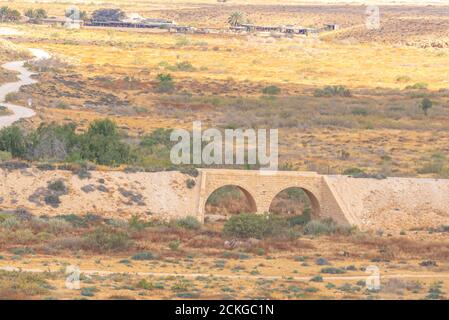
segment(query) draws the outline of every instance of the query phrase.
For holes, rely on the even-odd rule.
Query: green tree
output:
[[[151,148],[160,145],[166,146],[170,146],[174,143],[170,141],[170,137],[172,130],[173,129],[169,129],[159,128],[157,129],[156,129],[152,132],[151,133],[144,136],[140,143],[141,146]]]
[[[99,10],[95,10],[92,14],[92,20],[97,21],[107,22],[108,21],[120,21],[126,18],[126,16],[125,12],[120,9],[97,9]]]
[[[31,9],[33,8],[26,10],[24,14],[27,17],[31,19],[43,19],[48,17],[46,10],[41,8],[37,9]]]
[[[0,8],[0,21],[3,22],[11,22],[18,21],[21,17],[21,16],[20,12],[14,9],[10,9],[9,7],[5,6],[4,6]]]
[[[26,139],[19,127],[15,126],[11,126],[0,130],[0,151],[7,151],[11,153],[13,157],[24,157],[27,150],[27,146]]]
[[[33,19],[35,18],[35,14],[34,9],[30,8],[32,9],[28,9],[24,12],[24,16],[29,17],[27,18]]]
[[[77,12],[75,8],[70,8],[72,9],[67,10],[65,14],[65,16],[70,18],[82,20],[84,21],[88,20],[88,16],[87,12],[83,10],[78,11]]]
[[[171,92],[174,90],[175,86],[172,76],[169,74],[158,74],[156,78],[157,82],[158,82],[157,86],[157,90],[160,92],[164,93]]]
[[[80,154],[82,159],[89,160],[102,165],[117,165],[129,162],[132,157],[130,147],[121,141],[116,125],[113,121],[107,119],[103,120],[97,120],[92,123],[86,133],[80,137]]]
[[[39,8],[40,9],[36,9],[35,14],[37,19],[44,19],[48,17],[47,13],[45,9]]]
[[[426,116],[428,115],[428,110],[432,108],[433,104],[433,103],[430,99],[426,98],[423,98],[419,106],[423,111]]]
[[[246,21],[245,17],[243,13],[239,11],[234,11],[228,18],[228,24],[235,27],[236,26],[238,26],[244,24]]]
[[[28,149],[28,158],[38,160],[55,160],[62,161],[66,159],[73,150],[77,148],[79,139],[75,131],[76,127],[74,124],[60,125],[53,123],[49,124],[43,124],[35,131],[30,134],[27,138],[29,146]]]

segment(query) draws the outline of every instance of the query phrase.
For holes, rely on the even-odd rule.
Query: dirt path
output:
[[[30,77],[34,74],[24,67],[25,61],[14,61],[2,65],[2,68],[20,73],[18,74],[19,81],[5,84],[0,87],[0,104],[12,111],[13,115],[1,116],[0,119],[0,129],[9,126],[20,119],[33,117],[35,113],[32,109],[8,103],[5,103],[6,96],[10,93],[14,93],[19,91],[21,86],[37,83],[38,82]],[[36,60],[43,59],[47,59],[51,56],[46,52],[39,49],[29,49],[36,58]]]
[[[152,272],[119,272],[100,270],[82,270],[81,274],[90,275],[98,275],[103,276],[115,274],[125,274],[141,276],[170,277],[183,277],[187,278],[206,277],[214,276],[214,278],[235,279],[258,280],[256,279],[275,280],[281,280],[288,277],[282,276],[274,276],[252,275],[236,275],[214,274],[216,275],[201,273],[174,273]],[[449,274],[442,274],[437,273],[433,274],[395,274],[381,275],[380,279],[397,278],[421,279],[426,278],[436,279],[449,278]],[[48,270],[27,268],[20,268],[9,266],[0,267],[0,270],[14,272],[22,272],[39,273],[52,272],[52,270]],[[366,274],[367,275],[345,276],[327,276],[323,277],[323,281],[330,280],[365,280],[370,275]],[[298,281],[308,281],[314,278],[309,276],[295,277],[289,277],[287,278]]]

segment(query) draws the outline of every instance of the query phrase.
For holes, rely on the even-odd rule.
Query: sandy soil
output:
[[[360,227],[368,229],[382,229],[395,232],[417,228],[426,228],[449,224],[449,205],[448,201],[449,187],[449,180],[439,179],[424,179],[390,178],[382,180],[349,178],[342,176],[333,176],[328,178],[338,196],[342,199],[346,207],[360,222]]]
[[[139,173],[128,173],[116,171],[102,172],[90,172],[91,177],[82,179],[77,175],[69,171],[56,170],[52,171],[42,171],[34,168],[19,170],[0,170],[1,181],[0,186],[0,207],[6,210],[14,210],[18,207],[23,207],[37,215],[47,215],[52,216],[62,214],[73,213],[82,215],[89,213],[100,214],[104,216],[128,219],[133,215],[138,215],[148,218],[158,216],[166,219],[193,213],[195,203],[186,200],[195,198],[195,189],[187,189],[185,180],[193,178],[177,172]],[[60,204],[49,205],[44,198],[53,193],[48,190],[48,183],[58,180],[62,180],[67,191],[59,195]]]

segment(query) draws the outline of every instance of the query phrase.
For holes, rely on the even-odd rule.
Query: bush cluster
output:
[[[272,214],[271,215],[241,214],[232,216],[225,224],[223,230],[224,235],[241,238],[255,238],[260,239],[272,237],[273,238],[289,238],[294,239],[298,237],[302,234],[310,235],[337,234],[347,234],[351,233],[353,229],[340,226],[330,219],[316,220],[311,220],[310,214],[307,211],[305,214],[291,217],[284,217]]]
[[[316,89],[314,93],[315,98],[316,97],[330,97],[334,96],[349,97],[351,96],[351,91],[344,86],[340,85],[335,85],[333,86],[326,86],[322,89]]]
[[[117,165],[129,162],[132,158],[130,146],[122,141],[115,123],[108,119],[103,120],[97,120],[93,122],[85,133],[80,134],[76,133],[76,127],[72,124],[67,125],[47,124],[41,125],[38,129],[27,134],[18,127],[14,126],[8,127],[0,131],[0,150],[4,152],[9,152],[13,157],[31,160],[80,161],[86,160],[105,165]]]

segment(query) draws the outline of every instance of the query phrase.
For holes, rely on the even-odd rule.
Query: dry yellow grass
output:
[[[333,84],[344,85],[365,100],[340,101],[342,108],[348,108],[348,103],[355,106],[377,103],[388,109],[397,105],[416,109],[413,113],[420,113],[417,108],[418,98],[410,99],[412,93],[402,91],[408,84],[425,83],[428,87],[428,94],[447,87],[449,49],[437,49],[376,43],[346,43],[307,38],[278,39],[250,36],[182,35],[98,29],[69,30],[45,26],[15,25],[24,34],[13,37],[12,41],[23,47],[40,47],[68,61],[73,67],[66,74],[69,80],[71,74],[76,74],[86,88],[94,88],[114,95],[146,110],[142,115],[115,114],[115,118],[121,127],[129,130],[131,134],[139,135],[159,127],[191,127],[192,120],[203,120],[213,127],[220,123],[220,113],[234,113],[225,106],[215,107],[208,102],[200,102],[191,113],[192,103],[187,101],[161,101],[162,96],[154,93],[153,84],[157,74],[167,72],[172,73],[180,91],[200,98],[204,95],[215,97],[237,96],[258,99],[264,86],[275,85],[282,88],[283,95],[311,96],[314,89]],[[318,170],[325,173],[341,172],[346,168],[356,166],[368,169],[376,168],[392,175],[415,175],[423,164],[421,158],[445,150],[448,138],[445,131],[434,132],[447,120],[445,113],[446,102],[443,97],[438,102],[440,110],[437,116],[427,121],[419,115],[395,119],[373,117],[360,120],[360,127],[338,129],[310,128],[304,132],[295,128],[281,128],[281,161],[293,162],[298,169]],[[83,94],[83,90],[69,89],[50,73],[44,73],[38,90],[30,92],[38,106],[42,106],[39,119],[34,119],[35,125],[42,121],[75,121],[84,126],[93,119],[104,117],[105,113],[83,107],[89,97],[69,98],[64,92],[71,90],[75,96]],[[308,105],[306,114],[319,110],[324,101],[332,113],[332,100],[312,99],[300,101]],[[55,109],[46,113],[46,108],[55,98],[77,107],[73,110]],[[300,111],[303,105],[289,105],[285,122],[304,118]],[[266,119],[282,116],[282,100],[275,110],[264,110]],[[196,70],[188,72],[172,69],[175,64],[188,61]],[[120,84],[127,76],[138,81],[138,89],[130,89]],[[237,116],[246,120],[250,126],[259,125],[251,113]],[[313,135],[316,143],[300,147],[305,135]],[[107,84],[99,84],[98,79],[106,76],[117,82],[109,88]],[[349,152],[351,157],[342,161],[338,157],[342,149]],[[341,115],[339,120],[327,118],[337,124],[348,119]],[[385,162],[381,158],[384,152],[393,160]],[[376,93],[379,87],[394,92]],[[255,111],[260,119],[262,111]]]
[[[176,64],[176,62],[189,61],[199,70],[195,72],[178,72],[176,77],[203,80],[225,80],[231,77],[237,81],[248,81],[283,85],[287,87],[304,86],[320,86],[332,84],[339,84],[354,88],[360,87],[367,88],[383,87],[388,88],[404,88],[405,85],[420,82],[427,83],[430,89],[446,88],[448,84],[447,75],[449,68],[446,62],[449,55],[449,49],[424,49],[402,46],[363,44],[345,44],[328,42],[310,38],[280,39],[266,39],[258,37],[199,35],[182,35],[146,33],[96,29],[84,29],[76,31],[38,26],[15,26],[26,34],[23,45],[40,47],[69,58],[75,63],[80,64],[76,67],[90,75],[121,74],[135,75],[139,72],[146,69],[151,72],[160,68],[160,63]],[[400,77],[408,77],[405,83],[397,80]],[[85,72],[88,66],[92,67],[93,71]]]

